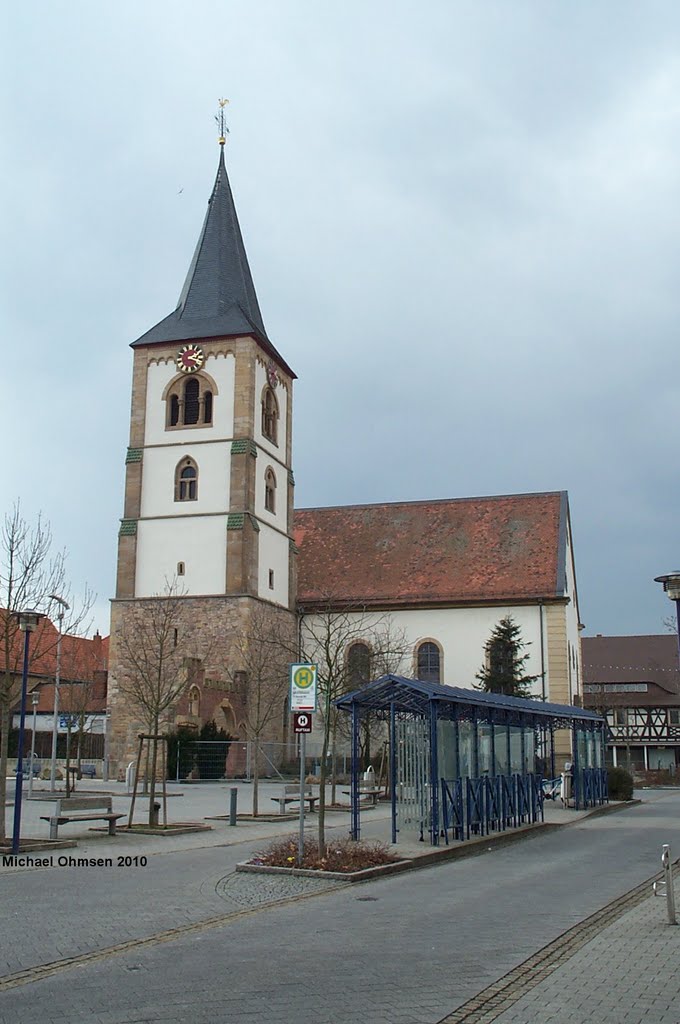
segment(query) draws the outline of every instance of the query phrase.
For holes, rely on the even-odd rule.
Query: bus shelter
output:
[[[425,682],[387,674],[364,687],[334,701],[339,710],[351,715],[351,838],[360,839],[361,778],[359,748],[361,723],[367,718],[383,722],[389,733],[389,788],[392,816],[392,843],[396,843],[399,832],[416,833],[422,841],[428,834],[432,845],[479,836],[543,819],[544,779],[555,779],[564,766],[555,764],[555,735],[561,732],[563,750],[565,729],[571,745],[571,768],[566,773],[575,809],[607,803],[607,780],[604,758],[606,721],[597,713],[581,708]]]

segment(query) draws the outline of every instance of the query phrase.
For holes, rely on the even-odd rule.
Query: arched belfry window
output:
[[[426,641],[419,645],[417,651],[417,678],[425,682],[440,683],[441,679],[441,659],[439,646],[434,641]]]
[[[347,654],[347,672],[350,691],[366,685],[370,680],[371,676],[371,653],[368,645],[362,642],[355,642],[349,648]]]
[[[163,397],[166,404],[166,429],[189,427],[211,426],[213,422],[213,400],[217,390],[214,382],[208,374],[201,372],[187,377],[184,373],[178,376],[166,387]]]
[[[198,470],[197,465],[193,459],[187,456],[180,461],[177,466],[175,476],[175,501],[190,501],[197,500]]]
[[[200,692],[197,686],[192,686],[189,691],[188,698],[188,715],[195,717],[200,717]]]
[[[271,467],[268,467],[265,473],[265,509],[272,513],[276,513],[276,477]]]
[[[275,444],[278,444],[278,430],[279,412],[278,403],[272,387],[266,386],[262,395],[262,435]]]

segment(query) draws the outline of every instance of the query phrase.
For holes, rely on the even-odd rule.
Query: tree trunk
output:
[[[254,746],[254,761],[252,777],[252,784],[253,788],[252,793],[252,812],[254,817],[257,817],[259,812],[258,798],[259,790],[259,748],[257,738],[252,746]]]
[[[335,805],[337,797],[336,788],[337,790],[337,773],[336,769],[337,753],[336,747],[337,735],[337,712],[334,717],[331,735],[331,757],[332,761],[331,774],[331,805]]]
[[[149,825],[153,826],[155,823],[154,804],[155,800],[157,763],[158,751],[158,742],[157,738],[159,725],[159,718],[157,714],[154,718],[153,729],[153,738],[151,742],[151,749],[152,753],[151,762],[151,772],[149,790]],[[147,749],[147,763],[148,761],[148,747]]]
[[[7,768],[9,740],[10,714],[8,706],[3,702],[0,708],[0,805],[3,809],[0,815],[0,841],[6,840],[5,807],[7,800]]]

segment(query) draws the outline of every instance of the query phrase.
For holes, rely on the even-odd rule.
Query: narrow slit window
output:
[[[181,561],[177,563],[177,576],[181,576],[185,575],[185,563]]]
[[[277,443],[279,413],[277,400],[273,391],[270,387],[266,387],[262,399],[262,432],[264,436],[275,444]]]
[[[274,571],[270,569],[269,572],[269,589],[274,589]]]

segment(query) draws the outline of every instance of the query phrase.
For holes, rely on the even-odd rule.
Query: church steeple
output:
[[[267,336],[249,266],[226,168],[224,155],[225,127],[222,122],[217,173],[197,245],[175,310],[135,341],[132,347],[158,343],[243,335],[254,335],[268,352],[285,368],[292,373]]]

